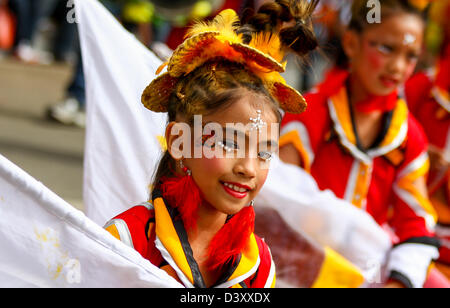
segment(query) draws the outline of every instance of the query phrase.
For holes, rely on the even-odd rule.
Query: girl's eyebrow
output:
[[[248,139],[248,135],[244,133],[244,132],[233,127],[228,126],[226,125],[224,126],[220,124],[223,130],[224,134],[224,136],[235,136],[235,135],[241,138]],[[276,149],[279,145],[278,142],[272,139],[268,140],[260,141],[259,144],[265,144],[269,147],[276,147]],[[212,121],[207,121],[203,123],[203,127],[210,123],[216,123]]]
[[[236,129],[228,126],[223,127],[223,129],[226,134],[225,136],[229,134],[230,135],[234,136],[235,132],[237,136],[243,138],[248,138],[248,135],[247,135],[242,131]]]
[[[238,137],[239,137],[248,139],[249,137],[243,132],[234,128],[229,127],[225,127],[223,128],[225,132],[226,133],[227,133],[233,136],[234,136],[235,132]],[[264,144],[265,144],[269,147],[278,147],[278,142],[272,139],[268,140],[264,140],[259,142],[259,145]]]

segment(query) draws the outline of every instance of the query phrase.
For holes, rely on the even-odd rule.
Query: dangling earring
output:
[[[184,166],[182,158],[179,162],[180,167],[185,174],[189,176],[193,175],[192,174],[191,170]]]
[[[254,207],[254,200],[252,200],[249,205],[250,207]]]

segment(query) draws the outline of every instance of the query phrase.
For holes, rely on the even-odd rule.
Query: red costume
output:
[[[296,148],[301,157],[304,169],[311,173],[321,189],[330,189],[338,196],[369,212],[380,225],[390,224],[396,235],[388,266],[391,277],[411,286],[423,285],[423,280],[415,278],[420,271],[423,279],[432,258],[437,258],[437,241],[431,236],[437,219],[430,201],[418,191],[413,184],[415,180],[427,174],[429,164],[426,138],[421,128],[409,112],[405,102],[394,94],[381,98],[374,98],[389,110],[385,112],[383,132],[372,147],[367,150],[361,148],[354,126],[354,121],[347,96],[347,85],[348,73],[344,71],[334,70],[328,76],[325,82],[318,87],[317,91],[306,96],[308,107],[306,111],[300,115],[286,114],[282,123],[280,147],[290,143]],[[423,260],[422,267],[406,261],[412,250],[419,259]]]
[[[206,287],[188,241],[186,231],[176,209],[167,205],[165,201],[161,195],[156,194],[152,203],[148,202],[136,206],[117,216],[105,225],[106,229],[114,236],[129,246],[137,250],[140,254],[154,265],[162,269],[187,287]],[[275,267],[269,249],[263,240],[252,234],[242,252],[233,264],[227,264],[224,274],[214,286],[224,288],[228,287],[239,288],[243,287],[256,288],[273,287],[275,283]]]

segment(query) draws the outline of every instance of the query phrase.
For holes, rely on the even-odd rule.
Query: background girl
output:
[[[436,215],[427,197],[425,177],[429,167],[426,139],[420,126],[409,113],[405,102],[398,98],[397,88],[409,78],[414,70],[421,50],[425,25],[421,11],[406,1],[400,0],[379,1],[380,23],[369,23],[368,18],[375,11],[363,0],[355,0],[352,7],[352,19],[342,38],[342,45],[348,60],[346,64],[331,71],[324,82],[312,93],[307,96],[308,110],[302,115],[287,114],[283,119],[280,143],[280,157],[287,162],[301,166],[312,174],[322,189],[330,189],[339,197],[351,202],[371,214],[380,225],[389,225],[394,232],[392,241],[395,245],[390,254],[387,268],[389,281],[388,286],[423,287],[431,261],[438,257],[438,243],[433,237]]]

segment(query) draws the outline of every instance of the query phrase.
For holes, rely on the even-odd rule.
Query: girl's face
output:
[[[393,15],[385,19],[379,24],[375,24],[368,27],[358,34],[353,31],[347,32],[344,37],[343,44],[346,53],[350,60],[350,66],[352,73],[360,81],[361,85],[368,94],[383,96],[391,93],[411,76],[417,63],[421,50],[423,38],[424,25],[420,18],[411,14],[401,13],[402,14]]]
[[[187,158],[183,160],[184,165],[190,169],[194,180],[200,189],[206,202],[206,206],[228,215],[234,214],[250,204],[262,187],[267,177],[270,158],[278,149],[278,135],[279,129],[277,117],[267,103],[257,104],[252,104],[252,101],[265,99],[249,93],[225,109],[202,117],[202,125],[215,123],[217,128],[222,130],[222,135],[217,133],[205,141],[194,140],[193,147],[202,146],[204,150],[210,150],[222,155],[197,158]],[[253,125],[258,123],[262,125],[249,129]]]

